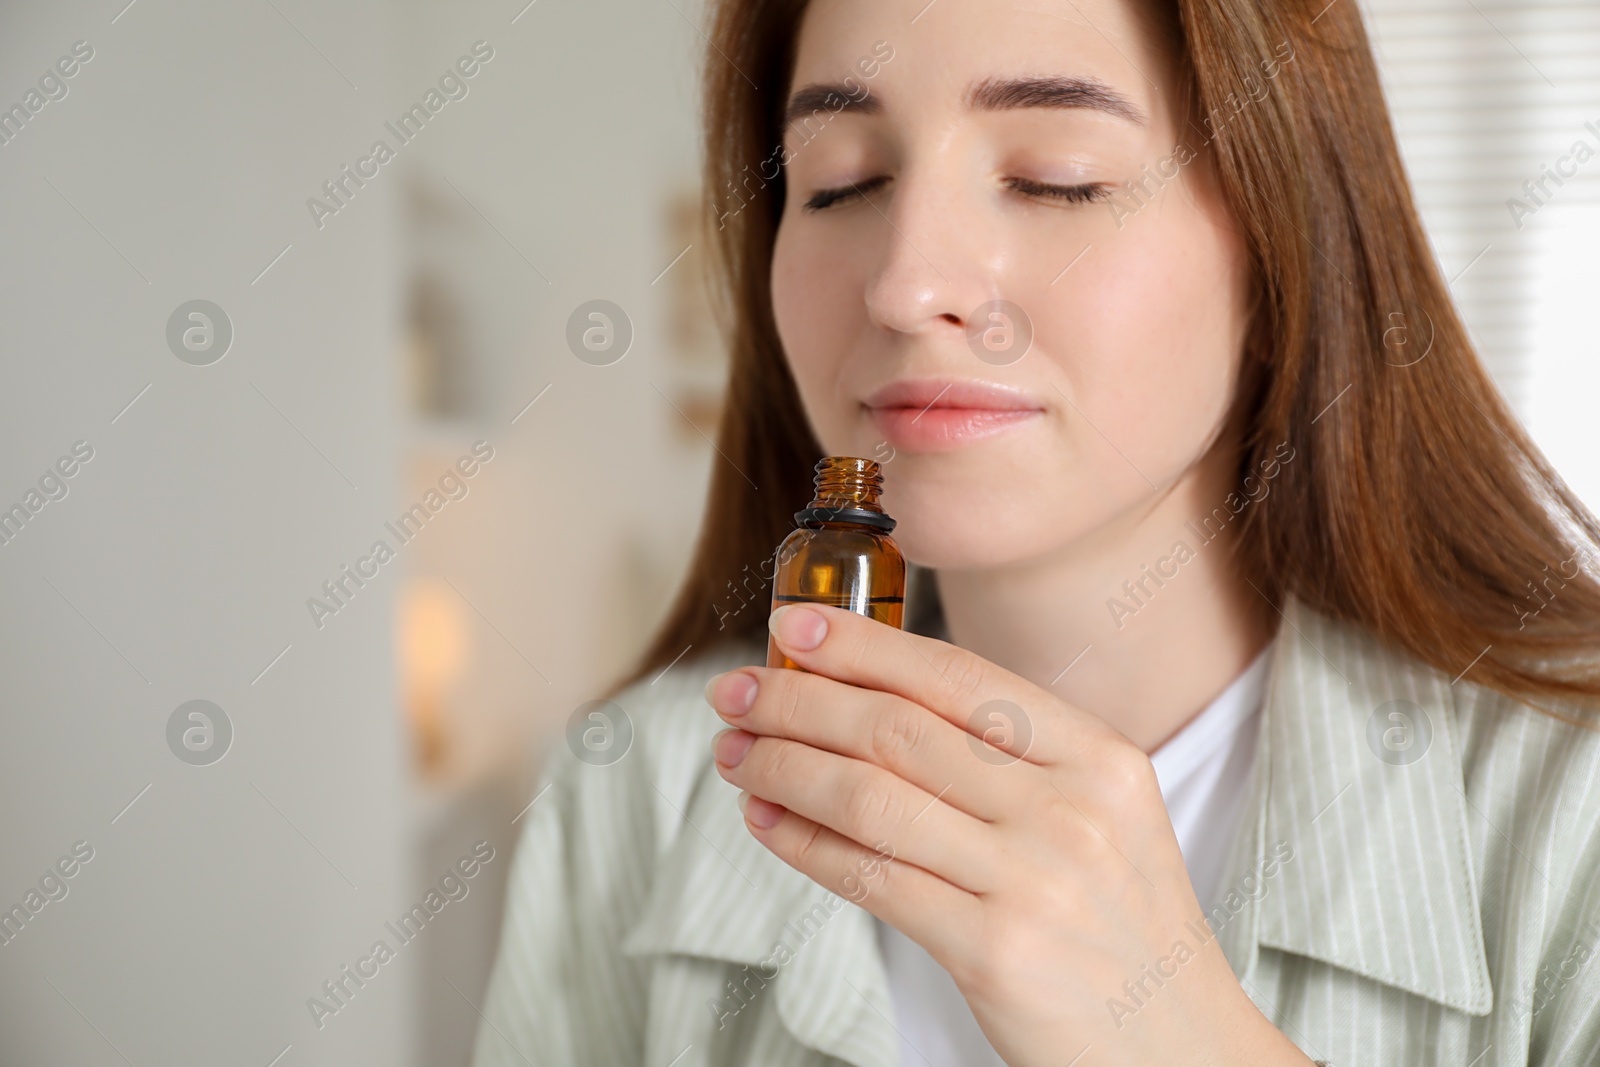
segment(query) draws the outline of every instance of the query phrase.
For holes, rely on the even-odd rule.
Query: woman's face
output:
[[[886,510],[899,521],[895,537],[910,560],[933,568],[998,565],[1070,550],[1095,535],[1113,539],[1152,510],[1164,490],[1183,479],[1173,500],[1227,468],[1225,449],[1208,452],[1231,401],[1247,318],[1246,264],[1194,132],[1177,117],[1171,60],[1131,4],[1114,0],[1025,0],[1013,4],[911,0],[811,0],[801,31],[791,99],[813,85],[840,85],[831,102],[811,101],[785,135],[786,197],[773,258],[772,287],[776,324],[812,429],[827,453],[876,458],[884,465]],[[962,391],[971,383],[1007,391],[1016,410],[997,412],[992,399]],[[913,387],[894,396],[879,392],[896,383]]]

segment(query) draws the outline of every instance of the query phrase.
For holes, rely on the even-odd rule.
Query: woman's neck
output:
[[[995,568],[940,569],[934,574],[949,639],[1109,722],[1148,754],[1183,727],[1249,666],[1277,630],[1277,611],[1234,568],[1231,550],[1245,508],[1259,505],[1240,496],[1229,499],[1226,479],[1202,478],[1197,466],[1149,512],[1109,527],[1053,556]]]

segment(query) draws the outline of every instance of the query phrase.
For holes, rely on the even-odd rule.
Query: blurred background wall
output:
[[[464,1062],[498,926],[501,887],[543,737],[637,649],[687,548],[706,473],[719,367],[684,287],[699,259],[680,237],[695,185],[694,7],[674,4],[184,3],[8,4],[0,9],[0,106],[23,104],[48,74],[39,110],[0,129],[0,313],[6,340],[0,403],[0,506],[11,507],[82,440],[93,454],[0,550],[0,715],[0,908],[19,904],[80,840],[93,854],[0,951],[0,1063],[448,1064]],[[579,362],[564,341],[569,315],[595,298],[621,306],[635,335],[625,358],[604,367]],[[481,840],[495,857],[405,946],[388,929]],[[396,951],[361,988],[344,977],[382,938]],[[432,89],[444,102],[417,130],[400,119]],[[428,519],[415,529],[399,519],[420,502]],[[345,981],[342,1006],[322,986]],[[370,159],[381,138],[394,158]]]
[[[0,6],[0,107],[20,106],[0,142],[0,506],[29,516],[0,546],[0,908],[28,913],[0,945],[0,1063],[291,1064],[464,1064],[497,935],[503,880],[539,764],[570,716],[639,650],[682,573],[703,500],[725,367],[698,288],[696,81],[702,11],[693,0],[463,2],[117,0]],[[1407,158],[1438,253],[1494,373],[1563,472],[1593,506],[1600,504],[1600,453],[1591,409],[1600,387],[1594,284],[1600,279],[1600,159],[1531,198],[1525,189],[1585,141],[1600,151],[1600,5],[1381,0],[1367,5]],[[578,359],[566,339],[605,300],[616,345],[604,359]],[[1426,344],[1426,329],[1399,309],[1395,344]],[[398,924],[432,890],[427,924]],[[363,964],[381,938],[394,958]]]

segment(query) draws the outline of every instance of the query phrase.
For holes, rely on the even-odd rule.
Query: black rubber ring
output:
[[[874,527],[885,532],[891,532],[898,522],[883,512],[854,508],[807,508],[795,513],[795,518],[798,524],[805,527],[815,528],[825,521],[836,521],[853,522]]]

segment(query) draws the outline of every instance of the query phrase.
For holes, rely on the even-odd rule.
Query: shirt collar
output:
[[[1251,791],[1211,920],[1227,957],[1250,991],[1260,946],[1316,959],[1473,1015],[1488,1014],[1493,1001],[1468,834],[1468,807],[1451,682],[1441,672],[1383,644],[1365,630],[1318,613],[1290,594],[1268,678]]]
[[[1207,913],[1225,954],[1250,993],[1260,946],[1310,957],[1474,1015],[1488,1014],[1493,1002],[1467,834],[1467,807],[1450,682],[1439,672],[1384,646],[1364,631],[1321,615],[1289,595],[1270,664],[1250,789],[1217,902]],[[680,953],[749,966],[736,982],[759,997],[773,996],[781,1022],[804,1044],[859,1067],[895,1067],[900,1052],[872,914],[819,886],[765,849],[746,831],[733,788],[707,759],[686,796],[673,800],[656,787],[657,799],[683,822],[661,861],[641,914],[622,940],[624,954]],[[696,691],[703,747],[723,724]],[[752,649],[736,662],[760,663],[764,650]]]
[[[722,778],[708,757],[682,806],[656,787],[657,801],[678,809],[682,824],[663,857],[640,917],[625,934],[621,947],[623,954],[677,953],[715,959],[749,968],[733,976],[741,998],[773,998],[781,1022],[801,1043],[859,1067],[898,1067],[899,1051],[886,975],[878,952],[873,915],[855,904],[826,890],[773,855],[746,830],[736,799],[739,790]],[[708,750],[712,734],[725,725],[695,692],[704,714],[694,720],[704,733],[700,750]],[[742,1007],[732,989],[723,989],[710,1014],[758,1010],[756,1006]],[[764,647],[741,662],[763,662]],[[662,1047],[677,1044],[669,1055],[681,1050],[682,1042],[667,1038]]]

